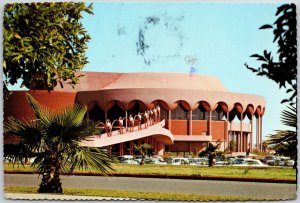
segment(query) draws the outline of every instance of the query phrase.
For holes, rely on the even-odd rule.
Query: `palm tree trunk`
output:
[[[38,193],[62,193],[62,189],[61,184],[62,186],[60,179],[60,169],[61,167],[59,162],[57,158],[55,158],[51,160],[51,163],[48,168],[43,174],[42,180],[38,190]]]
[[[209,161],[208,159],[208,163],[209,167],[213,167],[214,165],[214,161],[213,160],[215,156],[214,156],[210,154],[208,157]]]
[[[145,157],[143,155],[141,159],[140,165],[144,165],[145,159]]]

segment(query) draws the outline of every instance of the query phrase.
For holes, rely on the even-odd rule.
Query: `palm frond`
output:
[[[26,93],[26,97],[29,103],[30,104],[35,115],[35,116],[40,123],[45,126],[49,126],[51,123],[53,118],[55,118],[55,112],[50,110],[50,109],[40,104],[28,93]]]
[[[289,109],[287,110],[283,110],[281,117],[281,120],[283,124],[291,127],[295,127],[296,129],[297,125],[297,110],[295,106],[290,105],[290,106],[286,107]]]
[[[57,122],[62,125],[65,126],[76,126],[81,125],[82,121],[83,122],[85,114],[86,114],[87,108],[85,105],[77,103],[73,104],[75,105],[69,106],[59,111],[60,112],[57,117]]]
[[[111,165],[111,159],[105,150],[93,147],[78,147],[74,152],[74,153],[70,160],[71,163],[70,167],[70,171],[72,171],[76,168],[80,169],[81,170],[92,170],[90,169],[99,170],[105,175],[109,174],[109,173],[108,169],[113,170],[114,170]]]
[[[37,122],[38,121],[24,121],[22,122],[18,120],[13,117],[9,117],[7,122],[4,123],[4,129],[5,133],[6,133],[20,137],[20,145],[26,145],[26,148],[28,148],[28,150],[33,150],[31,151],[39,150],[40,147],[42,142],[43,136],[44,136]]]
[[[35,167],[38,173],[42,173],[46,171],[44,170],[48,167],[49,163],[49,160],[48,162],[47,157],[49,157],[49,153],[45,151],[42,152],[38,153],[37,153],[33,162],[32,161],[32,166]]]
[[[20,144],[14,145],[16,144],[5,144],[3,145],[4,149],[3,151],[4,155],[4,161],[8,161],[8,162],[13,164],[13,167],[16,163],[18,165],[20,164],[24,166],[24,164],[25,160],[31,157],[32,157],[32,152],[24,145]]]

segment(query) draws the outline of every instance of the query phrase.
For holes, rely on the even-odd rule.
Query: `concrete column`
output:
[[[244,135],[242,131],[241,138],[241,152],[244,152]]]
[[[171,110],[169,110],[168,113],[168,119],[169,117],[168,122],[168,128],[171,132]]]
[[[110,146],[112,145],[108,146],[108,152],[110,156],[112,153],[112,146]]]
[[[260,118],[260,152],[262,152],[262,115]]]
[[[133,141],[130,141],[130,155],[134,156],[133,155],[133,147],[134,149],[133,145]]]
[[[256,118],[256,150],[259,151],[259,131],[260,133],[259,128],[259,118],[260,117]]]
[[[190,112],[189,128],[189,135],[192,135],[192,109]]]
[[[251,124],[251,129],[250,140],[250,144],[249,149],[250,147],[250,152],[254,152],[252,151],[253,139],[253,113],[251,116],[250,126]]]
[[[208,126],[208,133],[207,131],[208,135],[212,136],[211,133],[211,117],[212,113],[213,112],[209,111],[209,115]]]
[[[240,136],[239,132],[234,133],[237,135],[235,135],[236,137],[236,141],[237,139],[236,144],[237,152],[241,151],[240,150],[240,143],[239,145],[240,140]]]
[[[191,141],[189,141],[189,150],[190,156],[192,154],[191,143]]]
[[[249,151],[248,150],[248,133],[245,133],[244,138],[245,139],[244,146],[245,152]]]
[[[228,148],[229,144],[229,139],[230,141],[229,137],[228,122],[228,120],[229,112],[226,112],[226,119],[224,127],[224,137],[225,135],[224,140],[225,140],[224,145],[224,149]]]
[[[123,143],[120,143],[119,147],[120,145],[120,156],[124,155],[123,152],[124,154],[123,147]]]
[[[105,110],[105,121],[103,122],[106,122],[107,118],[107,110]],[[112,122],[112,121],[111,120],[111,122]]]
[[[125,121],[126,133],[128,130],[128,121],[127,117],[128,119],[127,110],[125,110],[125,117],[126,117]]]
[[[240,138],[241,136],[240,143],[240,152],[244,151],[243,150],[242,146],[243,138],[243,131],[242,127],[243,123],[242,120],[243,122],[243,113],[241,113],[240,118]]]
[[[164,142],[158,141],[157,144],[157,153],[159,156],[163,156],[164,155],[165,147]]]

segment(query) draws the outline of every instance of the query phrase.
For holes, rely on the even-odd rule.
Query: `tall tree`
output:
[[[17,136],[19,141],[8,145],[4,145],[4,155],[5,159],[14,162],[21,162],[26,158],[34,157],[33,165],[39,173],[43,175],[41,184],[37,192],[44,193],[62,193],[62,189],[61,185],[60,176],[62,172],[71,172],[76,168],[83,170],[96,169],[106,174],[111,167],[111,159],[106,151],[92,147],[84,147],[80,145],[81,141],[88,140],[88,137],[97,133],[96,124],[91,121],[84,120],[84,116],[88,108],[80,104],[75,104],[59,111],[53,111],[41,105],[28,93],[26,97],[31,106],[37,119],[30,121],[20,121],[10,116],[8,122],[4,123],[4,130],[6,134]]]
[[[151,147],[152,146],[146,143],[143,144],[139,146],[135,145],[134,144],[135,151],[137,151],[141,156],[141,160],[140,165],[144,165],[145,163],[145,157],[148,156],[152,156],[154,153],[154,149]]]
[[[208,163],[209,167],[212,167],[214,164],[213,159],[219,154],[221,153],[217,151],[220,147],[221,143],[219,140],[216,144],[214,144],[210,142],[205,146],[205,150],[204,150],[199,153],[199,157],[203,157],[204,156],[208,157]]]
[[[274,37],[273,43],[275,41],[278,45],[278,60],[274,60],[272,54],[266,50],[264,50],[263,54],[256,54],[250,55],[258,60],[263,62],[260,67],[256,68],[251,67],[245,64],[248,69],[260,76],[265,76],[270,79],[274,81],[281,87],[287,88],[286,92],[292,94],[289,98],[282,100],[282,103],[286,102],[290,102],[291,104],[295,104],[297,93],[297,83],[296,79],[297,75],[297,32],[296,28],[297,24],[296,17],[296,4],[285,4],[277,8],[276,16],[278,16],[277,20],[274,22],[274,26],[268,24],[260,27],[260,29],[273,29]]]
[[[68,84],[74,87],[78,82],[81,75],[75,74],[85,66],[88,62],[85,53],[90,37],[80,21],[84,12],[92,14],[92,3],[87,7],[85,3],[63,2],[56,3],[52,2],[50,3],[17,3],[5,5],[3,27],[4,37],[3,70],[6,83],[12,85],[16,84],[18,79],[22,79],[22,85],[30,89],[44,89],[51,90],[58,82],[62,88],[64,84]]]
[[[278,60],[273,62],[273,55],[265,49],[263,55],[255,54],[251,56],[264,63],[258,68],[249,67],[246,63],[246,67],[255,73],[260,76],[265,76],[279,84],[279,88],[283,87],[287,88],[286,93],[292,93],[292,95],[282,101],[281,103],[289,102],[289,110],[284,110],[282,113],[282,123],[288,126],[296,128],[297,122],[297,114],[296,110],[297,92],[297,32],[296,28],[297,24],[296,17],[296,4],[284,4],[278,8],[276,13],[277,19],[274,23],[274,26],[267,24],[259,28],[262,29],[273,29],[274,36],[274,40],[272,41],[278,43]],[[277,130],[277,133],[270,136],[266,143],[276,145],[275,147],[277,154],[281,154],[290,156],[294,159],[297,159],[297,133],[293,130]]]
[[[297,110],[294,106],[290,106],[289,105],[288,110],[284,110],[282,113],[281,120],[283,124],[292,128],[296,130],[278,130],[277,130],[275,134],[269,136],[267,141],[266,142],[267,144],[272,145],[274,146],[276,153],[276,154],[281,155],[288,156],[295,160],[294,168],[296,168],[297,164],[297,131],[296,133],[297,123]]]

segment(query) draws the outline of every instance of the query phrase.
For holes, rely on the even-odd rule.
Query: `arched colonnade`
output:
[[[124,117],[128,118],[129,114],[136,115],[142,113],[146,110],[152,109],[156,106],[160,106],[160,120],[166,119],[168,129],[172,129],[172,120],[189,120],[188,125],[188,135],[193,135],[193,122],[190,121],[201,120],[207,120],[207,128],[206,135],[212,135],[212,123],[215,121],[220,121],[225,122],[227,127],[235,120],[239,120],[239,128],[237,132],[235,127],[235,132],[230,132],[230,128],[227,128],[226,132],[226,136],[224,139],[225,147],[227,147],[230,140],[230,136],[235,136],[236,146],[236,151],[239,152],[250,150],[251,153],[253,150],[253,129],[254,119],[256,119],[255,124],[256,128],[255,132],[256,138],[256,151],[262,151],[262,118],[266,108],[259,105],[255,106],[252,104],[243,105],[239,102],[229,105],[226,102],[222,101],[212,104],[204,100],[200,100],[192,105],[183,99],[172,103],[168,103],[162,100],[158,99],[147,104],[140,100],[132,100],[127,103],[116,100],[112,100],[104,104],[100,101],[93,100],[86,104],[88,109],[87,113],[87,117],[95,121],[101,120],[103,122],[107,119],[114,120],[120,117]],[[250,122],[251,133],[246,135],[243,131],[243,123],[246,119],[246,116]]]

